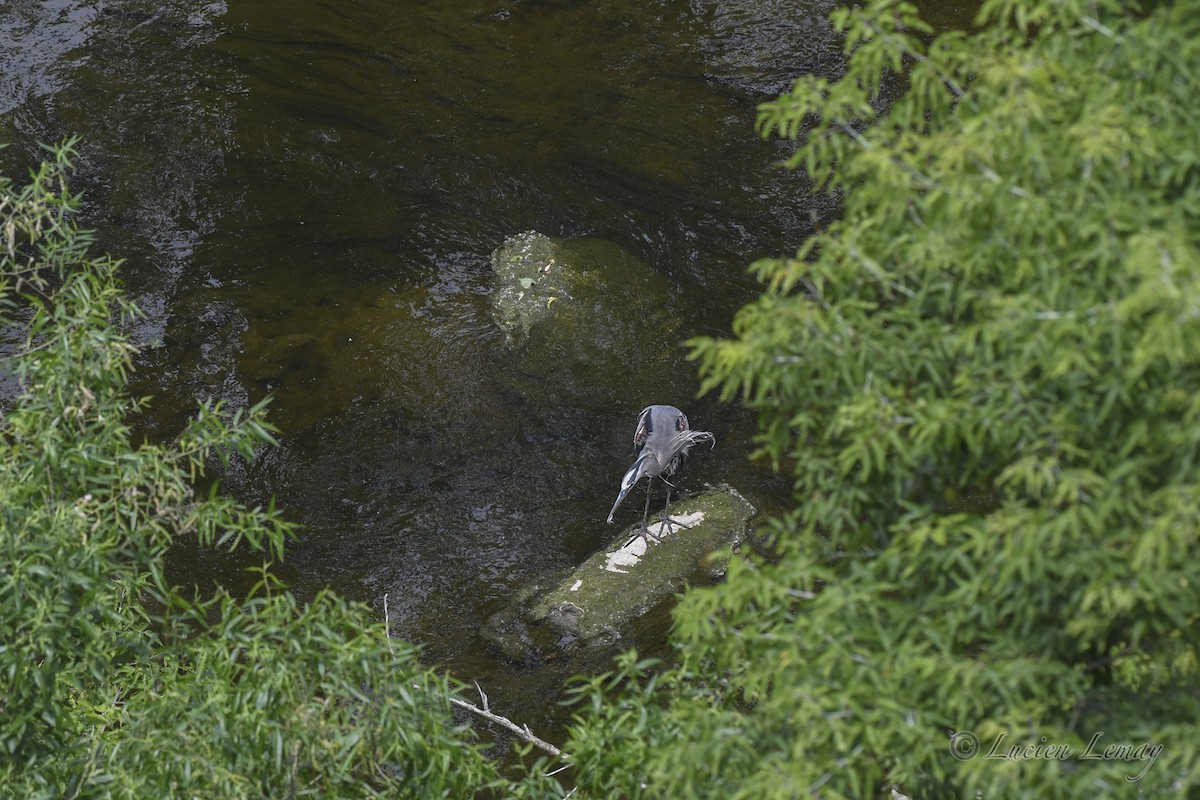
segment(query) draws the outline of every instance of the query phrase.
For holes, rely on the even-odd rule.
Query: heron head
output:
[[[614,514],[628,493],[639,480],[650,473],[651,466],[654,461],[651,453],[643,453],[626,472],[622,479],[619,492],[606,522],[612,523]]]

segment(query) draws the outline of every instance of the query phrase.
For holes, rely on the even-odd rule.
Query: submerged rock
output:
[[[492,253],[491,262],[499,284],[493,298],[493,316],[498,326],[502,329],[509,344],[522,344],[527,340],[532,326],[555,314],[554,303],[560,303],[559,310],[574,300],[568,285],[580,282],[577,270],[564,266],[559,260],[559,246],[547,236],[532,231],[508,239]]]
[[[613,242],[594,238],[561,240],[530,232],[510,237],[491,254],[495,285],[491,298],[491,316],[505,336],[505,356],[498,374],[505,387],[527,397],[580,407],[597,404],[605,408],[635,405],[642,398],[660,393],[662,386],[688,385],[694,381],[694,367],[686,360],[680,341],[686,337],[679,305],[668,281],[659,272]]]
[[[727,485],[712,488],[673,504],[671,533],[661,521],[651,524],[650,531],[662,541],[644,540],[638,533],[639,523],[628,528],[617,541],[616,546],[603,549],[567,575],[524,588],[510,605],[493,615],[481,628],[481,635],[507,657],[524,661],[546,652],[589,643],[607,644],[619,640],[622,627],[695,579],[723,576],[728,552],[741,544],[756,510],[743,496]]]

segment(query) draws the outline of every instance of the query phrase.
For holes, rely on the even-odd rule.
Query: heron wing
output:
[[[635,450],[640,449],[644,444],[652,430],[651,413],[653,406],[648,406],[639,413],[633,439],[633,443]]]
[[[668,477],[674,474],[683,464],[692,446],[701,442],[708,442],[711,446],[715,446],[715,437],[711,432],[683,430],[671,439],[663,455],[665,463],[661,474]]]

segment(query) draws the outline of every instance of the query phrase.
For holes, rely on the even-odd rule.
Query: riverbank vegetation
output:
[[[125,389],[134,350],[120,328],[137,311],[125,301],[118,283],[119,262],[88,254],[90,235],[73,221],[78,202],[66,184],[74,143],[57,147],[23,187],[0,181],[4,315],[23,338],[8,366],[24,390],[5,411],[0,457],[0,676],[0,796],[16,798],[98,796],[136,797],[365,796],[377,791],[413,797],[470,796],[498,779],[496,769],[449,714],[450,681],[418,665],[415,648],[389,640],[364,609],[325,593],[302,607],[265,572],[250,597],[197,597],[171,584],[163,560],[173,541],[193,536],[202,547],[248,547],[278,559],[292,530],[275,508],[242,508],[217,491],[195,491],[211,465],[247,457],[274,440],[262,404],[241,412],[205,403],[178,440],[165,446],[131,440],[128,421],[147,401],[129,397]]]
[[[121,325],[138,312],[122,298],[117,261],[91,253],[67,184],[72,143],[54,149],[24,185],[0,178],[0,293],[17,395],[4,409],[0,463],[0,796],[167,796],[658,797],[1075,796],[1192,793],[1197,787],[1200,439],[1200,163],[1193,143],[1200,119],[1189,93],[1200,72],[1200,17],[1193,4],[991,0],[980,32],[930,37],[909,7],[889,0],[838,14],[850,54],[842,80],[805,79],[760,112],[761,133],[797,141],[791,164],[842,198],[842,212],[794,256],[755,264],[766,291],[738,315],[731,338],[691,343],[707,389],[759,412],[761,455],[795,477],[795,511],[767,526],[773,558],[734,561],[722,586],[686,593],[674,614],[678,662],[664,669],[623,655],[614,673],[577,684],[578,711],[565,745],[571,768],[548,780],[544,761],[524,775],[504,773],[450,708],[455,688],[360,607],[325,593],[301,605],[265,570],[250,597],[196,597],[171,585],[163,560],[171,542],[194,537],[202,547],[243,547],[277,560],[293,532],[275,508],[241,508],[205,476],[227,459],[248,459],[273,441],[263,404],[241,411],[205,404],[177,442],[135,442],[127,426],[145,403],[125,391],[134,351]],[[908,90],[885,110],[877,98],[880,84],[904,79]]]

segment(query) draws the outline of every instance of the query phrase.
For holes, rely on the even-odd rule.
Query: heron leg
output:
[[[663,482],[667,484],[666,495],[666,505],[662,525],[666,527],[667,535],[673,535],[673,524],[670,515],[670,500],[672,485],[664,479]]]
[[[643,539],[650,538],[655,540],[655,542],[661,542],[660,538],[649,531],[647,523],[651,496],[652,478],[647,479],[647,494],[642,523],[641,528],[639,532]]]

